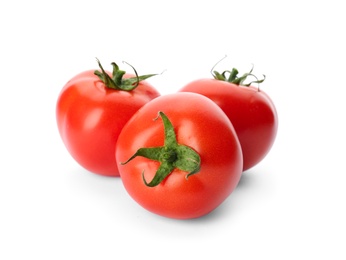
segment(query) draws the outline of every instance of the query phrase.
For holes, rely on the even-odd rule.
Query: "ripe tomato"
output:
[[[147,104],[137,111],[124,127],[119,137],[116,147],[116,158],[119,165],[119,172],[125,188],[131,197],[147,210],[162,216],[179,219],[197,218],[209,213],[217,207],[228,197],[238,184],[242,171],[242,155],[239,141],[232,124],[223,111],[211,100],[201,95],[193,93],[175,93],[158,97]]]
[[[95,71],[90,70],[82,72],[71,79],[63,88],[58,98],[56,106],[56,116],[59,133],[67,149],[74,159],[84,168],[94,173],[107,176],[119,176],[119,174],[114,156],[115,150],[115,144],[118,138],[120,132],[125,124],[136,111],[146,103],[160,95],[156,89],[143,79],[145,79],[153,75],[138,76],[136,71],[136,75],[128,74],[118,68],[117,64],[113,63],[113,74],[104,70],[98,61],[101,71]]]
[[[213,100],[225,113],[231,121],[237,133],[241,145],[244,160],[243,165],[243,171],[247,170],[259,163],[269,152],[275,140],[278,126],[278,118],[276,109],[272,100],[265,92],[251,85],[252,84],[243,85],[244,80],[249,76],[253,76],[252,70],[240,77],[237,76],[238,72],[235,68],[231,71],[226,71],[221,74],[215,71],[214,79],[199,79],[189,83],[179,90],[181,92],[192,92],[201,94]],[[265,79],[252,81],[256,83],[261,83]],[[225,76],[229,73],[229,77]]]

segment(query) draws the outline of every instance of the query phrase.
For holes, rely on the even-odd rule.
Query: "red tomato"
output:
[[[67,149],[74,159],[84,168],[94,173],[107,176],[119,176],[118,168],[114,158],[115,148],[115,144],[118,138],[120,132],[125,124],[136,111],[146,103],[160,95],[156,89],[143,79],[147,78],[154,75],[146,75],[138,77],[131,74],[127,74],[119,69],[117,65],[113,63],[113,75],[109,72],[104,71],[100,63],[101,72],[96,72],[99,76],[95,75],[93,70],[89,70],[81,73],[72,78],[63,88],[58,98],[56,108],[56,116],[58,128],[62,139]]]
[[[228,197],[238,184],[242,171],[242,155],[239,141],[232,124],[223,111],[211,100],[201,95],[192,93],[175,93],[156,98],[137,111],[124,127],[119,137],[116,147],[116,158],[119,165],[120,175],[125,188],[131,197],[147,210],[162,216],[179,219],[187,219],[200,217],[207,214],[215,209]]]
[[[275,140],[278,126],[278,118],[276,109],[273,102],[265,92],[251,85],[241,85],[248,76],[253,76],[252,70],[241,77],[237,77],[238,71],[234,69],[230,71],[226,71],[221,74],[215,72],[215,79],[199,79],[189,83],[179,90],[181,92],[192,92],[201,94],[213,100],[225,113],[231,121],[237,133],[241,145],[244,160],[243,165],[243,171],[250,169],[261,161],[269,152]],[[253,81],[259,84],[265,79]],[[229,72],[229,78],[226,77],[227,72]]]

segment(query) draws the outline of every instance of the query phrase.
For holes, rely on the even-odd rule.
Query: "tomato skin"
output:
[[[147,187],[142,180],[142,172],[147,180],[151,180],[161,163],[142,157],[137,157],[125,165],[119,165],[119,170],[122,182],[129,195],[144,208],[161,216],[178,219],[188,219],[200,217],[209,213],[221,204],[232,192],[238,184],[242,171],[242,155],[239,141],[230,120],[216,104],[204,96],[193,93],[176,93],[158,97],[138,110],[125,126],[120,134],[116,148],[116,157],[118,164],[127,161],[140,147],[155,147],[164,145],[164,132],[161,119],[157,117],[159,111],[163,111],[172,122],[178,143],[192,148],[200,155],[201,159],[200,171],[186,178],[187,173],[175,168],[160,184],[154,187]]]
[[[231,121],[236,131],[241,144],[244,161],[243,171],[250,169],[264,159],[270,150],[276,138],[278,126],[278,118],[276,109],[274,103],[265,92],[253,86],[243,86],[227,82],[214,79],[199,79],[189,83],[179,90],[181,92],[192,92],[201,94],[213,100],[225,113]]]
[[[115,144],[122,128],[125,124],[136,111],[146,103],[160,95],[158,91],[146,81],[141,81],[136,89],[129,91],[110,89],[95,75],[93,70],[89,70],[80,73],[67,82],[61,91],[58,98],[56,106],[56,118],[59,132],[64,144],[71,155],[81,166],[91,172],[102,175],[115,177],[119,175],[114,156],[115,150]],[[135,75],[125,73],[124,78],[132,77]]]

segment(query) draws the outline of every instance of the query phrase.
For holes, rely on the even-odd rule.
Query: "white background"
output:
[[[20,1],[2,1],[0,5],[0,71],[1,75],[0,112],[0,259],[197,259],[201,257],[219,259],[346,259],[346,224],[345,201],[346,195],[345,144],[345,70],[346,52],[345,27],[346,21],[344,1],[220,1],[115,1]],[[226,54],[227,58],[218,65],[220,70],[238,67],[244,73],[255,63],[254,74],[268,76],[260,88],[271,96],[277,107],[279,118],[279,129],[276,141],[268,156],[259,164],[244,174],[239,186],[223,204],[209,215],[199,219],[183,221],[168,219],[149,213],[133,201],[126,193],[119,178],[106,178],[90,173],[83,169],[71,158],[58,135],[55,118],[55,103],[61,88],[74,75],[84,70],[97,68],[96,56],[108,70],[112,61],[119,63],[124,70],[132,70],[121,62],[126,61],[135,66],[139,74],[164,73],[148,80],[163,94],[173,93],[191,80],[210,77],[210,68]]]

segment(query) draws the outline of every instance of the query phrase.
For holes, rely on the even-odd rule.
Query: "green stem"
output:
[[[157,171],[153,179],[148,183],[144,176],[144,172],[142,173],[142,177],[144,182],[146,186],[150,187],[154,187],[160,184],[175,168],[188,172],[186,178],[200,171],[200,167],[201,161],[199,154],[191,148],[185,145],[178,144],[176,138],[174,128],[172,124],[168,118],[164,113],[160,111],[159,115],[162,119],[164,127],[164,134],[165,138],[164,142],[164,146],[158,147],[139,148],[134,155],[133,155],[126,161],[120,164],[126,164],[136,157],[139,156],[143,157],[160,162],[160,166]]]
[[[260,84],[261,83],[266,79],[265,75],[263,75],[263,79],[259,80],[252,72],[254,67],[253,65],[251,69],[248,73],[244,73],[242,76],[238,76],[239,73],[237,69],[235,68],[234,67],[231,71],[227,70],[226,70],[221,73],[220,73],[217,71],[212,71],[212,74],[215,79],[228,82],[239,85],[245,86],[249,86],[254,83]],[[254,79],[256,80],[249,82],[251,83],[244,84],[245,80],[247,80],[249,76],[256,78]]]
[[[101,71],[97,70],[94,71],[94,74],[99,77],[99,78],[106,86],[107,87],[113,89],[126,91],[130,91],[136,88],[139,84],[139,82],[153,76],[158,75],[156,74],[150,74],[139,76],[138,76],[137,72],[134,67],[127,63],[134,71],[136,76],[135,77],[127,78],[123,78],[126,72],[122,70],[120,70],[118,65],[114,62],[111,63],[111,64],[113,68],[112,77],[110,77],[106,71],[103,68],[99,60],[97,59],[96,59],[100,68]]]

